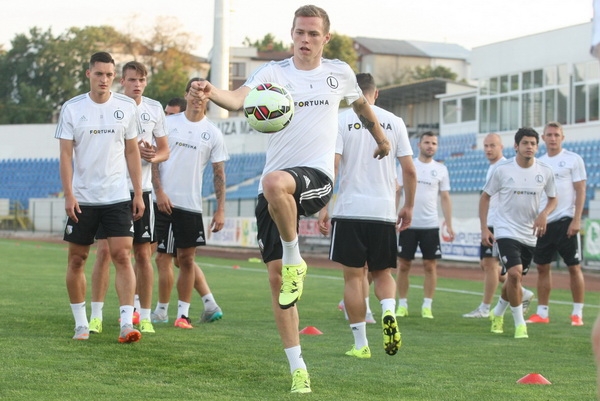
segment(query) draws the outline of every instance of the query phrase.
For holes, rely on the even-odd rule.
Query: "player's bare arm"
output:
[[[586,196],[586,179],[578,182],[572,183],[575,191],[575,207],[574,216],[568,228],[567,232],[567,236],[570,237],[576,235],[580,232],[581,228],[581,218],[583,210],[585,200]]]
[[[213,180],[215,195],[217,202],[217,208],[214,214],[211,224],[211,228],[212,232],[218,232],[223,228],[225,220],[225,206],[226,182],[224,162],[212,163],[213,169]]]
[[[377,117],[368,102],[366,98],[363,96],[351,104],[354,110],[362,124],[371,134],[375,140],[378,147],[375,151],[373,157],[380,159],[388,155],[390,151],[390,145],[384,132],[379,123]]]
[[[484,191],[481,195],[479,205],[479,214],[481,234],[481,241],[483,245],[489,247],[493,245],[494,241],[494,237],[488,227],[487,218],[488,213],[489,209],[490,199],[491,198],[489,194]]]
[[[152,183],[154,191],[156,198],[157,207],[160,212],[165,213],[169,215],[172,213],[172,208],[173,206],[169,198],[166,194],[163,189],[162,184],[160,177],[160,163],[153,163],[151,168],[152,176]]]
[[[208,81],[204,80],[205,81],[196,81],[191,84],[190,91],[190,95],[198,99],[203,102],[210,100],[222,108],[232,111],[239,110],[243,107],[243,103],[245,98],[251,89],[245,85],[233,91],[220,89],[215,87]]]
[[[398,157],[402,170],[403,189],[405,194],[403,205],[398,213],[397,226],[398,231],[403,231],[411,226],[414,204],[414,200],[416,189],[417,176],[416,175],[416,169],[413,162],[412,156]]]
[[[125,141],[125,155],[128,169],[133,188],[134,196],[132,203],[133,216],[134,220],[140,219],[143,215],[145,209],[141,180],[142,175],[141,170],[141,159],[138,145],[136,137]]]
[[[77,213],[81,213],[81,211],[77,201],[73,194],[72,188],[73,172],[72,160],[73,150],[73,140],[60,139],[60,176],[62,184],[65,201],[65,211],[68,217],[72,219],[74,222],[78,222]]]
[[[533,234],[538,237],[543,236],[546,232],[547,218],[550,213],[554,210],[557,204],[557,197],[548,197],[548,200],[546,206],[538,215],[534,221],[533,230]]]

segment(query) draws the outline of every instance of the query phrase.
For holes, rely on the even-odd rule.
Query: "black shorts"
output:
[[[375,221],[371,221],[343,219],[333,219],[329,259],[348,267],[362,268],[367,264],[369,271],[383,270],[387,268],[396,268],[396,233],[395,224]]]
[[[151,192],[149,191],[142,194],[145,207],[144,213],[140,219],[134,221],[134,243],[149,243],[154,242],[154,224],[155,216],[151,201]],[[101,223],[96,234],[96,239],[106,239],[107,235]],[[134,196],[132,192],[131,195],[132,201]]]
[[[535,248],[534,261],[537,264],[548,264],[555,260],[555,256],[557,252],[564,261],[567,266],[575,266],[580,264],[581,247],[580,234],[570,237],[567,237],[568,228],[572,221],[572,217],[566,217],[554,222],[547,223],[546,233],[537,239],[537,243]]]
[[[132,206],[130,201],[126,201],[111,205],[99,206],[80,206],[81,213],[76,213],[79,220],[76,224],[71,218],[67,218],[63,240],[81,245],[90,245],[94,243],[94,238],[100,225],[103,226],[107,238],[112,237],[133,237],[133,219]]]
[[[494,250],[494,246],[486,246],[482,243],[480,243],[480,260],[484,259],[485,258],[497,258],[498,256]],[[488,228],[492,233],[493,235],[493,227],[488,227]]]
[[[522,265],[522,274],[526,275],[529,269],[532,260],[535,247],[526,245],[516,240],[509,238],[496,239],[496,244],[498,251],[498,255],[502,268],[501,275],[505,275],[508,270],[509,269],[517,265]]]
[[[423,229],[414,229],[410,228],[400,232],[398,239],[398,256],[403,259],[408,260],[414,260],[417,246],[419,246],[424,260],[440,259],[442,257],[439,234],[439,228]]]
[[[203,222],[203,218],[201,213],[195,213],[175,208],[172,208],[171,216],[161,212],[156,208],[155,212],[156,216],[155,223],[155,227],[156,239],[158,243],[157,248],[157,252],[162,253],[174,253],[174,249],[179,248],[191,248],[206,245],[206,239]]]
[[[296,190],[294,194],[298,211],[297,222],[301,216],[310,216],[320,211],[329,201],[331,197],[333,188],[333,184],[327,175],[319,170],[307,167],[296,167],[282,170],[290,173],[296,182]],[[272,219],[268,210],[268,203],[263,194],[259,194],[255,214],[257,222],[257,239],[264,263],[276,260],[281,259],[283,253],[280,235],[276,225]]]

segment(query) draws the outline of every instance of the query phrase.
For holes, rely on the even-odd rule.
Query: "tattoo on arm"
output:
[[[374,126],[374,122],[371,121],[361,114],[360,116],[359,114],[359,118],[364,128],[368,129],[370,131],[372,130]]]
[[[226,193],[225,184],[225,179],[224,162],[220,162],[218,163],[213,163],[213,183],[218,207],[224,207],[225,199],[225,191]]]
[[[156,192],[157,191],[161,189],[162,189],[161,181],[160,179],[159,164],[157,163],[152,163],[151,170],[151,176],[152,184]]]

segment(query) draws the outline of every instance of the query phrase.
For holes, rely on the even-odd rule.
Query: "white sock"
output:
[[[283,249],[282,260],[282,265],[297,265],[303,262],[300,254],[298,242],[298,236],[295,239],[289,242],[284,241],[283,239],[281,240]]]
[[[576,315],[580,317],[582,317],[582,313],[584,304],[582,303],[574,303],[573,306],[573,310],[572,315]]]
[[[365,300],[366,308],[366,312],[367,314],[371,314],[372,312],[370,307],[369,298],[370,297],[366,297]]]
[[[202,297],[202,299],[204,303],[204,310],[206,310],[210,311],[216,309],[218,306],[212,294],[213,293],[210,293]]]
[[[89,324],[87,318],[86,310],[86,306],[85,302],[81,302],[83,303],[70,304],[75,322],[75,328],[82,326],[89,327]]]
[[[386,311],[390,311],[393,315],[396,308],[396,303],[394,298],[386,298],[388,299],[383,299],[379,302],[382,308],[382,312],[385,313]]]
[[[190,303],[184,302],[180,300],[178,302],[178,307],[177,318],[181,318],[181,316],[184,316],[189,318],[189,313]]]
[[[293,373],[297,369],[301,368],[302,369],[306,369],[306,365],[303,359],[300,345],[285,349],[284,348],[290,367],[290,372]]]
[[[363,347],[368,345],[368,341],[366,335],[366,322],[359,322],[361,323],[350,324],[350,328],[351,328],[354,339],[355,349],[359,350]]]
[[[505,313],[509,305],[509,302],[500,297],[497,304],[494,309],[494,312],[493,312],[495,316],[503,316]]]
[[[405,308],[408,308],[407,299],[408,298],[400,298],[398,301],[398,306],[401,306]]]
[[[479,307],[480,311],[489,312],[490,310],[491,305],[490,304],[486,304],[482,302]]]
[[[135,294],[134,299],[134,308],[138,311],[140,311],[141,307],[140,303],[139,296],[138,294]]]
[[[549,306],[545,305],[538,305],[537,308],[536,314],[543,318],[548,318],[549,314]]]
[[[133,305],[123,305],[119,307],[120,313],[120,327],[124,327],[126,325],[132,325],[133,315],[134,308]]]
[[[519,306],[514,307],[510,306],[513,317],[515,325],[516,328],[518,325],[525,324],[525,321],[523,315],[523,311],[522,304],[517,305]]]
[[[155,313],[160,314],[167,314],[168,312],[169,303],[162,303],[158,302],[155,309]]]
[[[422,308],[427,308],[431,309],[432,305],[432,298],[424,298],[422,306]]]
[[[97,318],[101,320],[103,319],[103,310],[104,302],[91,302],[91,313],[90,320]]]
[[[151,313],[151,309],[140,308],[139,310],[140,316],[140,321],[143,320],[150,320]]]

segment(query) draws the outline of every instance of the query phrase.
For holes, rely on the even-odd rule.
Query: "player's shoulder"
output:
[[[536,163],[539,167],[539,168],[548,170],[552,172],[552,169],[551,165],[544,160],[537,158],[536,159]]]
[[[162,105],[159,101],[143,96],[142,97],[142,101],[144,105],[148,107],[153,109],[158,108],[162,111],[163,110]]]
[[[132,105],[137,108],[137,105],[133,99],[123,94],[119,93],[113,93],[112,96],[112,100],[113,102],[127,104],[131,106]]]
[[[63,103],[63,108],[67,106],[71,106],[75,104],[77,104],[87,99],[89,94],[85,93],[76,96],[70,99]]]
[[[582,156],[575,152],[567,149],[563,149],[563,155],[566,157],[573,159],[579,160],[583,160]]]

